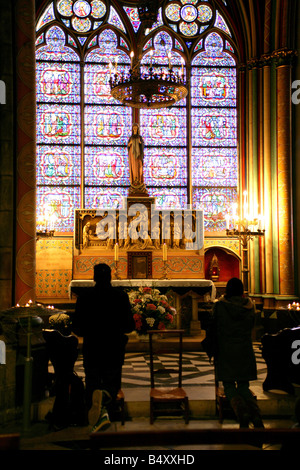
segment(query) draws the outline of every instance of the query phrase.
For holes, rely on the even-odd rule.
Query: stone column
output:
[[[272,173],[271,168],[271,98],[270,85],[271,81],[270,62],[271,60],[269,56],[264,56],[262,59],[263,73],[263,122],[262,126],[263,140],[263,196],[264,204],[263,211],[265,227],[265,293],[269,294],[273,293],[273,258],[272,247],[273,243],[272,236],[272,184],[271,177]]]
[[[16,149],[17,155],[16,222],[16,266],[15,289],[15,302],[22,304],[30,300],[35,300],[35,282],[36,270],[35,266],[36,234],[35,220],[36,214],[36,155],[36,106],[35,43],[35,0],[17,0],[15,8],[15,19],[16,25],[15,29],[16,39],[16,76],[17,104]]]
[[[294,273],[293,238],[292,199],[291,160],[292,151],[291,136],[291,108],[292,104],[291,100],[292,62],[294,55],[294,51],[283,50],[274,52],[277,69],[277,143],[278,153],[277,157],[278,161],[278,216],[279,251],[280,295],[294,295]]]
[[[248,62],[248,83],[249,81],[248,95],[248,171],[247,189],[248,193],[248,210],[250,215],[255,214],[257,210],[259,193],[260,189],[258,185],[259,184],[258,151],[258,128],[259,124],[258,119],[258,107],[259,103],[258,96],[258,84],[259,62],[255,59]],[[260,291],[260,257],[258,240],[254,238],[248,245],[249,253],[248,261],[250,274],[249,279],[250,283],[248,287],[251,293],[256,293]],[[243,258],[246,256],[243,252]]]

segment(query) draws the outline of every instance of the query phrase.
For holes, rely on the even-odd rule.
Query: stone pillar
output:
[[[258,138],[259,123],[258,118],[259,107],[258,88],[259,62],[256,60],[252,60],[247,63],[249,68],[248,75],[248,83],[249,81],[248,93],[248,171],[247,169],[248,177],[247,183],[249,214],[251,215],[256,213],[258,206],[260,188],[259,187],[259,170],[258,151],[259,147]],[[250,276],[249,277],[249,291],[252,293],[260,292],[260,264],[259,241],[255,238],[248,243],[249,256],[248,259]],[[243,258],[246,256],[243,252]]]
[[[270,85],[271,81],[270,62],[271,60],[269,56],[264,56],[262,60],[263,72],[263,121],[262,125],[263,143],[263,192],[264,190],[263,199],[264,203],[263,210],[265,229],[265,293],[269,294],[273,293],[273,257],[272,248],[273,244],[272,233],[272,186],[271,153],[271,98]]]
[[[23,304],[30,300],[35,300],[35,282],[36,270],[35,266],[36,234],[35,222],[36,212],[36,156],[36,104],[35,45],[35,0],[17,0],[15,8],[16,36],[16,76],[17,104],[16,149],[17,155],[16,222],[16,262],[15,293],[15,303]]]
[[[275,53],[277,72],[277,143],[278,153],[277,157],[278,171],[278,219],[279,249],[280,295],[294,295],[294,273],[293,238],[292,199],[291,160],[292,149],[291,138],[291,108],[292,104],[291,100],[292,62],[294,55],[293,51],[282,50]]]

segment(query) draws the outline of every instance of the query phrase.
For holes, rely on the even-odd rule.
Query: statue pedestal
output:
[[[144,183],[136,185],[131,185],[128,192],[129,196],[130,197],[134,197],[138,198],[149,197],[146,187]]]

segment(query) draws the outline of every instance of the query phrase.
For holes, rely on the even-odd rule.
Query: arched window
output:
[[[145,140],[145,181],[149,194],[156,197],[156,204],[158,208],[166,209],[181,208],[186,206],[188,202],[187,187],[187,137],[186,100],[181,100],[174,106],[170,108],[152,109],[141,109],[140,116],[141,132]],[[167,70],[172,66],[173,70],[181,69],[181,56],[174,46],[174,39],[164,31],[160,31],[147,41],[145,53],[142,64],[153,64],[153,68],[162,68]]]
[[[80,206],[81,174],[81,136],[82,132],[81,113],[81,81],[80,58],[77,52],[66,45],[67,39],[65,32],[55,24],[47,30],[44,36],[44,45],[37,50],[36,58],[37,62],[37,207],[38,225],[43,219],[58,231],[65,232],[72,231],[74,222],[73,217],[74,209]]]
[[[84,184],[85,190],[84,207],[88,208],[117,207],[122,207],[123,197],[127,195],[129,184],[129,170],[127,148],[128,137],[131,133],[132,119],[132,110],[121,105],[110,96],[109,75],[110,65],[117,63],[119,71],[130,66],[130,58],[126,52],[119,48],[120,44],[117,34],[112,29],[104,29],[97,38],[97,43],[93,39],[91,49],[85,57],[84,90],[85,103],[84,116]],[[122,46],[127,44],[123,39]]]
[[[238,160],[237,153],[237,125],[236,102],[236,66],[233,58],[225,49],[224,39],[216,32],[212,32],[203,39],[198,46],[196,54],[192,60],[191,93],[192,105],[191,109],[192,131],[192,168],[193,202],[194,207],[205,207],[204,213],[205,227],[206,231],[219,231],[225,229],[225,216],[229,211],[229,207],[237,200],[237,183],[238,179],[237,164]]]
[[[236,66],[235,53],[229,27],[213,1],[183,0],[166,1],[159,11],[157,21],[143,37],[138,36],[140,25],[137,7],[114,7],[104,0],[59,0],[50,2],[44,8],[36,25],[37,95],[37,215],[39,229],[43,218],[58,232],[70,233],[74,229],[74,208],[121,208],[130,185],[127,146],[133,122],[138,121],[145,144],[144,174],[148,193],[156,197],[156,205],[160,208],[183,208],[188,204],[204,210],[205,231],[216,232],[225,230],[225,218],[230,206],[237,198],[238,173],[236,89]],[[188,96],[171,108],[134,110],[115,101],[110,95],[109,80],[110,67],[117,67],[119,72],[130,69],[130,55],[135,37],[143,41],[141,64],[144,68],[152,64],[153,68],[184,68],[189,90]]]

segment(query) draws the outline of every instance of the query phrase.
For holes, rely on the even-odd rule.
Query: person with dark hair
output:
[[[109,405],[113,407],[119,390],[121,386],[121,376],[125,353],[125,349],[128,339],[126,334],[134,330],[135,326],[130,303],[127,293],[111,286],[111,268],[105,264],[96,264],[94,268],[94,276],[95,286],[89,289],[79,296],[76,303],[75,313],[72,319],[72,330],[77,335],[83,337],[83,363],[85,371],[86,397],[86,402],[88,410],[88,419],[93,432],[103,429],[110,424],[108,409]]]
[[[250,298],[244,297],[244,290],[242,281],[237,278],[232,278],[227,283],[225,295],[220,298],[215,304],[213,311],[212,327],[214,332],[216,344],[216,350],[214,355],[216,379],[223,382],[224,391],[236,415],[241,427],[248,427],[250,421],[257,427],[263,427],[263,423],[261,417],[259,408],[249,388],[249,381],[257,379],[257,373],[255,356],[252,343],[252,330],[254,326],[255,314],[255,308],[253,303]]]

